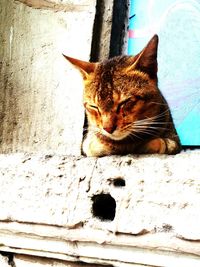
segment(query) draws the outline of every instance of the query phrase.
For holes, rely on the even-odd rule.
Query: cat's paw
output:
[[[167,139],[164,139],[166,144],[166,154],[175,154],[179,152],[180,152],[181,148],[181,147],[180,143],[176,141],[169,138],[165,138]]]
[[[82,149],[84,154],[89,157],[100,157],[105,156],[110,154],[109,150],[108,152],[108,147],[98,138],[94,135],[90,136],[89,134],[83,142],[82,147]]]
[[[143,146],[142,150],[141,152],[149,154],[157,153],[160,154],[164,154],[166,150],[166,145],[165,141],[161,138],[157,138],[152,140],[151,140]]]
[[[141,152],[144,153],[152,154],[156,153],[161,154],[176,154],[179,150],[179,146],[176,141],[173,140],[168,138],[156,138],[151,140],[142,147]]]

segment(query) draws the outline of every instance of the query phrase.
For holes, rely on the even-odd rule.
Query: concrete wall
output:
[[[200,155],[198,151],[194,151],[171,156],[167,155],[113,156],[98,158],[75,157],[54,155],[30,154],[26,155],[22,154],[0,155],[0,250],[11,254],[9,261],[14,261],[13,267],[40,267],[61,266],[78,267],[72,263],[80,262],[89,263],[91,267],[96,264],[109,265],[115,267],[146,266],[169,267],[175,266],[188,267],[199,267],[200,259],[200,215],[198,211],[200,204]],[[27,254],[26,258],[14,254]],[[42,261],[38,256],[50,259]]]
[[[39,1],[24,0],[20,1],[8,0],[1,0],[0,5],[0,31],[1,39],[3,43],[0,47],[0,153],[16,152],[23,151],[51,151],[61,153],[79,155],[82,136],[82,130],[84,119],[84,114],[82,106],[82,81],[78,72],[62,57],[62,53],[85,60],[89,60],[91,45],[96,1],[92,0],[70,1],[66,0],[48,1],[43,0]]]

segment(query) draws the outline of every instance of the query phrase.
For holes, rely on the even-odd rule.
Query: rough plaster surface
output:
[[[0,50],[0,152],[33,151],[51,151],[68,154],[80,155],[80,148],[82,137],[82,130],[84,119],[84,113],[82,105],[82,80],[78,72],[62,57],[62,53],[85,60],[89,59],[91,44],[92,33],[95,10],[95,1],[81,1],[80,4],[87,3],[87,9],[84,11],[65,12],[61,11],[55,13],[53,9],[35,9],[17,1],[9,0],[1,0],[0,5],[0,29],[2,44]],[[56,1],[63,5],[67,5],[71,2],[65,1]],[[79,8],[77,0],[72,6]],[[51,5],[54,1],[42,1]],[[39,1],[27,1],[30,2],[39,3]]]
[[[200,169],[200,151],[188,151],[174,156],[160,155],[138,156],[130,155],[122,157],[117,156],[98,158],[91,158],[68,156],[33,154],[0,155],[0,185],[1,189],[0,200],[0,230],[1,250],[19,253],[56,258],[69,261],[82,260],[89,263],[110,264],[114,266],[129,266],[129,264],[145,264],[155,266],[198,266],[200,258],[200,216],[198,211],[200,204],[200,185],[199,181]],[[102,193],[111,195],[116,203],[116,211],[113,221],[99,219],[94,216],[92,205],[94,196]],[[119,178],[125,180],[125,186],[115,186],[115,182]],[[105,202],[102,208],[104,209],[107,204]],[[169,264],[165,264],[167,258]]]
[[[0,253],[0,266],[3,267],[11,267],[8,263],[8,258],[4,256],[3,257]]]
[[[13,154],[0,156],[0,179],[1,185],[0,206],[0,220],[7,220],[40,223],[71,227],[79,223],[86,223],[92,226],[98,225],[101,227],[106,225],[99,220],[94,219],[91,212],[91,196],[102,193],[109,193],[116,200],[116,215],[113,223],[108,224],[110,228],[120,232],[136,234],[143,231],[152,231],[166,224],[179,233],[195,232],[196,238],[200,238],[200,231],[196,232],[200,223],[200,214],[195,212],[200,204],[200,167],[199,163],[200,155],[197,151],[187,152],[172,156],[135,156],[92,158],[52,155]],[[114,186],[113,183],[116,178],[121,178],[125,180],[125,186],[121,187]],[[124,218],[127,218],[128,222],[124,224]],[[192,223],[193,227],[189,227]]]

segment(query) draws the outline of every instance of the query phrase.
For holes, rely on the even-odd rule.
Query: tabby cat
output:
[[[88,156],[102,156],[114,154],[143,153],[175,154],[179,152],[181,148],[180,142],[175,129],[168,105],[158,88],[157,69],[157,58],[158,36],[154,35],[145,48],[140,53],[135,56],[120,56],[98,63],[91,63],[65,56],[73,65],[79,69],[83,76],[85,88],[84,89],[83,103],[86,111],[88,122],[88,130],[83,142],[82,149],[84,154]]]

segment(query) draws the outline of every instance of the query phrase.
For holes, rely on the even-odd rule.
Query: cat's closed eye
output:
[[[119,104],[117,108],[117,113],[118,113],[122,112],[125,116],[125,113],[130,111],[134,106],[136,104],[137,100],[134,100],[129,98],[125,100],[120,103]]]
[[[92,104],[85,103],[84,106],[87,111],[92,112],[98,112],[100,114],[99,108],[96,106]]]

